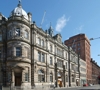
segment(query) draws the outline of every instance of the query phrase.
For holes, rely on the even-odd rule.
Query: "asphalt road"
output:
[[[81,87],[75,87],[71,88],[73,87],[67,88],[62,88],[50,89],[53,90],[100,90],[100,85],[93,85],[93,86]]]

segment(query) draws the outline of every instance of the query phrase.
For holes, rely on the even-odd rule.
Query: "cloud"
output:
[[[61,32],[64,27],[65,27],[67,23],[70,19],[70,17],[66,19],[65,15],[64,15],[58,19],[57,22],[55,30],[59,32]]]
[[[82,30],[84,26],[84,25],[81,25],[77,28],[75,29],[78,30],[78,31],[80,34]]]

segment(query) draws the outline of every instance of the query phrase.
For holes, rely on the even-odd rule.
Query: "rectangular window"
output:
[[[67,61],[66,63],[66,70],[67,68]]]
[[[29,81],[29,77],[28,73],[25,73],[25,81]]]
[[[71,64],[71,69],[74,70],[74,64]]]
[[[66,82],[68,82],[68,76],[66,76]]]
[[[38,81],[42,82],[41,81],[41,75],[38,75]]]
[[[41,40],[38,36],[38,44],[41,45]]]
[[[51,56],[50,59],[50,65],[53,65],[53,61]]]
[[[16,56],[21,56],[21,47],[16,47]]]
[[[27,31],[25,31],[25,37],[27,40],[29,36]]]
[[[74,77],[72,77],[72,82],[74,82]]]
[[[43,52],[42,55],[42,62],[45,62],[45,56]]]
[[[50,45],[50,52],[52,52],[52,45]]]
[[[42,44],[41,42],[42,47],[44,47],[44,40],[42,40]]]
[[[20,36],[20,29],[18,27],[15,31],[15,35]]]
[[[51,73],[50,78],[50,82],[53,82],[53,75]]]
[[[59,60],[57,62],[57,66],[62,68],[63,66],[63,61]]]
[[[39,81],[42,82],[40,81],[45,82],[45,78],[44,75],[40,75],[39,73],[38,77],[38,81]]]
[[[38,52],[38,61],[41,62],[41,54],[42,53]]]

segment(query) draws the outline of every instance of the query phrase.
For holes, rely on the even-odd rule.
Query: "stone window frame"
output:
[[[17,46],[14,48],[20,48],[20,53],[21,54],[17,55],[17,49],[16,51],[16,55],[15,53],[16,57],[18,57],[22,56],[22,47],[21,46]]]
[[[50,82],[53,82],[53,73],[51,71],[50,76]]]
[[[73,74],[71,80],[72,78],[72,82],[75,82],[75,78]]]
[[[29,82],[29,74],[25,72],[25,81]]]
[[[50,52],[54,51],[53,50],[52,44],[50,44]]]
[[[68,60],[68,52],[66,52],[66,60]]]
[[[45,54],[43,52],[41,55],[41,62],[43,62],[44,64],[45,60]]]
[[[66,69],[68,69],[68,63],[67,61],[65,67],[66,65]]]
[[[21,31],[20,27],[17,27],[15,30],[15,36],[20,36],[21,35]],[[17,30],[17,31],[16,32],[16,30]],[[16,33],[17,33],[17,34],[16,35]]]
[[[66,75],[66,82],[68,82],[68,75]]]
[[[38,51],[38,62],[45,63],[45,53],[44,53],[40,51]]]
[[[42,52],[38,51],[38,61],[41,62],[41,53]]]
[[[73,70],[75,70],[75,66],[72,62],[71,65],[71,70],[75,71]]]
[[[50,56],[50,65],[53,65],[53,58],[54,57]]]
[[[38,45],[42,46],[41,45],[41,39],[42,38],[38,37]]]
[[[9,39],[12,35],[12,31],[10,30],[9,30],[8,35]]]
[[[44,47],[44,39],[41,39],[41,46]]]
[[[40,70],[42,69],[38,70],[38,81],[41,82],[45,82],[45,74],[44,70]]]
[[[63,61],[58,59],[57,60],[57,67],[63,68]]]
[[[29,32],[30,31],[26,30],[24,32],[24,37],[27,39],[29,39]]]
[[[59,48],[57,48],[57,55],[59,56],[63,56],[63,50]]]
[[[29,67],[25,67],[24,76],[25,74],[25,82],[29,82]]]

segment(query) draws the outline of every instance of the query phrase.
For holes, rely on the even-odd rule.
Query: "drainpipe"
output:
[[[70,47],[68,45],[68,71],[69,75],[68,73],[69,77],[69,87],[71,87],[71,84],[70,75],[71,77],[70,72]]]

